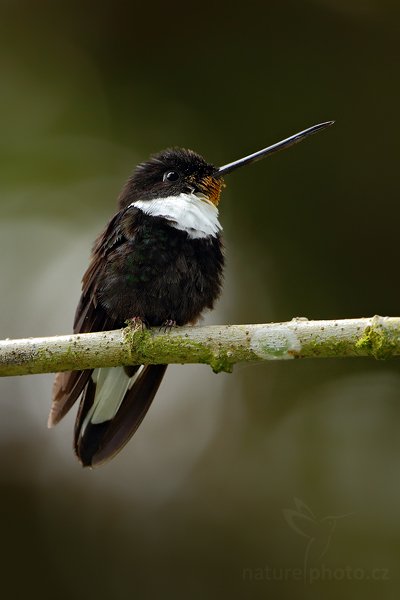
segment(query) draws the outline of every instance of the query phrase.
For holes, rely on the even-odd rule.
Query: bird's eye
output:
[[[180,177],[178,172],[174,171],[168,171],[164,173],[163,177],[163,181],[167,181],[172,182],[177,181],[179,178]]]

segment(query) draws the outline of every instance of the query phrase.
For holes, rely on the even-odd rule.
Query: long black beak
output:
[[[272,145],[265,148],[245,157],[218,168],[214,174],[214,177],[222,177],[234,170],[240,167],[262,159],[266,156],[291,146],[301,141],[307,137],[321,130],[333,125],[334,121],[328,121],[313,126]]]

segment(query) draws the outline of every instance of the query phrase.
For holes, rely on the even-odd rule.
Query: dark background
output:
[[[216,164],[223,164],[323,120],[336,119],[335,126],[292,149],[229,176],[221,207],[229,261],[224,293],[216,311],[205,322],[234,323],[280,321],[299,316],[315,319],[399,314],[400,283],[398,275],[399,231],[399,4],[389,0],[287,0],[207,3],[16,1],[0,2],[0,226],[1,338],[69,333],[92,240],[113,212],[120,187],[136,163],[166,146],[179,145],[194,149]],[[400,546],[400,373],[396,361],[348,360],[287,361],[235,368],[232,375],[215,375],[205,366],[172,367],[143,426],[121,455],[98,471],[81,470],[71,451],[73,414],[54,431],[45,429],[53,376],[5,379],[0,386],[0,472],[1,586],[4,597],[128,599],[139,598],[398,598]]]

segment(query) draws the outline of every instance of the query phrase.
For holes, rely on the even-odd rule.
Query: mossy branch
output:
[[[382,359],[400,356],[400,318],[375,316],[371,318],[311,321],[299,318],[285,323],[174,328],[169,332],[130,326],[120,330],[73,335],[0,341],[0,376],[9,376],[135,364],[192,363],[208,363],[215,372],[231,372],[235,363],[300,358],[330,358],[366,356]]]

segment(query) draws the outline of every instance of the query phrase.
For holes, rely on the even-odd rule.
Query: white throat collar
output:
[[[215,237],[222,229],[218,219],[218,208],[203,195],[192,193],[181,193],[179,195],[145,201],[146,200],[138,200],[129,205],[142,210],[146,215],[162,217],[169,221],[171,226],[187,233],[190,238],[204,238],[212,236]]]

